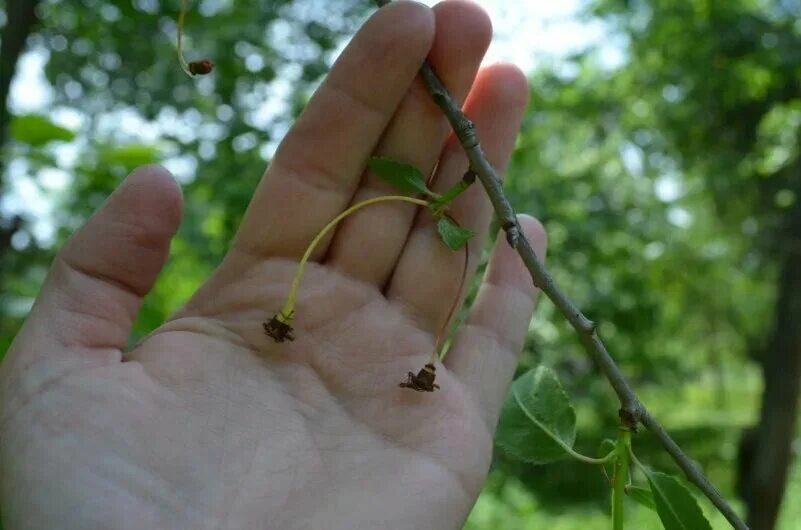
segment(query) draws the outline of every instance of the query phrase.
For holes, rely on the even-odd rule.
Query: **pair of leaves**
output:
[[[695,498],[687,488],[674,477],[663,473],[649,471],[641,467],[648,478],[649,488],[627,485],[624,490],[628,497],[642,506],[656,512],[666,530],[711,530],[710,524],[704,516]],[[615,441],[606,438],[600,445],[599,456],[604,456],[615,448]],[[611,471],[614,467],[614,458],[604,466],[608,476],[611,476]]]
[[[413,166],[395,161],[389,158],[381,157],[373,157],[368,162],[368,168],[404,193],[415,195],[424,195],[430,202],[432,207],[439,216],[437,227],[438,232],[444,243],[453,250],[459,250],[475,235],[473,231],[460,226],[451,218],[441,213],[446,205],[437,200],[441,197],[427,187],[423,173]]]
[[[576,417],[574,408],[554,372],[546,367],[541,366],[529,371],[514,382],[504,404],[496,437],[497,444],[513,457],[534,464],[543,464],[555,461],[572,453],[576,435]],[[636,502],[656,511],[666,530],[712,530],[691,492],[675,478],[663,473],[646,471],[650,489],[628,486],[626,493]],[[603,440],[598,456],[605,456],[615,449],[616,443],[611,440]],[[615,465],[613,460],[606,464],[609,471]]]
[[[638,504],[657,513],[665,530],[711,530],[710,525],[699,507],[695,498],[687,488],[673,476],[658,472],[653,472],[642,468],[646,475],[649,483],[649,488],[628,485],[624,488],[627,496]],[[615,446],[615,442],[606,438],[601,444],[599,453],[603,456],[609,453]],[[614,464],[614,458],[605,467],[608,475]]]

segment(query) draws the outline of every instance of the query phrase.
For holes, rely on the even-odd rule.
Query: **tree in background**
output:
[[[726,373],[750,357],[760,364],[764,389],[758,424],[742,432],[738,460],[738,489],[747,505],[750,526],[756,530],[774,528],[792,459],[801,375],[801,275],[801,203],[801,161],[798,150],[801,127],[801,4],[797,2],[719,2],[672,0],[603,0],[592,3],[592,12],[609,23],[625,54],[620,64],[609,64],[603,47],[579,54],[567,62],[541,68],[533,77],[533,106],[510,175],[510,187],[521,211],[534,211],[546,220],[554,249],[551,261],[559,279],[602,324],[601,332],[629,373],[645,382],[717,381],[720,408],[703,421],[719,423],[727,410],[725,385],[749,392]],[[554,333],[535,332],[536,357],[549,357],[575,376],[591,369],[563,358],[573,339],[567,329]],[[725,437],[708,453],[696,447],[704,436],[687,439],[690,453],[720,458]],[[583,378],[575,386],[597,399]]]
[[[775,277],[776,301],[772,325],[759,331],[753,351],[763,370],[764,388],[759,422],[752,435],[743,437],[741,491],[748,506],[750,526],[756,530],[774,528],[791,460],[791,445],[795,432],[801,376],[801,326],[797,325],[801,307],[801,160],[798,149],[801,132],[801,3],[794,1],[760,2],[723,2],[657,0],[636,2],[599,1],[596,12],[617,19],[630,41],[630,61],[621,73],[640,97],[632,103],[644,102],[644,118],[638,127],[651,131],[653,140],[643,147],[650,157],[654,152],[674,161],[688,185],[709,188],[716,211],[726,225],[749,235],[752,259],[758,263],[760,274]]]

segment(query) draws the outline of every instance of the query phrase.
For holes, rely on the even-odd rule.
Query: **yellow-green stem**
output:
[[[629,459],[631,443],[631,433],[628,429],[621,427],[616,446],[617,457],[615,461],[613,476],[612,510],[613,530],[623,530],[624,520],[624,509],[625,487],[628,481],[629,463]]]
[[[184,21],[188,9],[187,4],[187,0],[181,0],[181,7],[177,24],[177,51],[180,65],[187,75],[191,77],[193,76],[190,70],[187,62],[184,57],[182,45]]]
[[[469,265],[469,241],[466,241],[463,248],[464,252],[464,259],[458,292],[450,308],[447,316],[435,339],[435,347],[430,356],[429,360],[429,364],[435,364],[436,361],[441,359],[441,351],[446,338],[450,323],[455,313],[458,308],[465,282]],[[456,226],[461,227],[458,221],[452,216],[447,213],[440,211],[439,208],[444,208],[444,206],[440,206],[439,200],[434,200],[430,205],[434,210],[434,215],[443,215],[452,221]]]
[[[341,213],[328,223],[315,237],[310,243],[301,259],[296,273],[291,285],[287,300],[282,310],[277,316],[278,320],[288,324],[294,314],[297,292],[305,267],[314,250],[321,240],[341,221],[358,210],[370,205],[383,202],[396,201],[407,202],[421,206],[428,207],[429,203],[425,200],[404,196],[380,196],[360,202],[350,207]]]

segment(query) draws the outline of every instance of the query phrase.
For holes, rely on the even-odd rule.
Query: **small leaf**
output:
[[[38,114],[26,114],[13,117],[10,125],[11,135],[14,140],[36,147],[42,146],[52,141],[71,141],[75,136],[74,132],[58,125],[46,117]]]
[[[615,450],[617,445],[615,441],[609,438],[606,438],[600,443],[599,448],[598,457],[604,457]]]
[[[402,163],[385,157],[372,157],[368,162],[368,168],[385,180],[403,192],[410,194],[423,194],[429,196],[435,195],[427,188],[423,174],[418,169],[411,165]]]
[[[710,524],[703,514],[696,500],[689,490],[673,477],[664,473],[652,472],[647,474],[654,500],[657,512],[663,525],[666,530],[711,530]]]
[[[463,228],[455,224],[452,220],[444,216],[439,219],[437,225],[438,231],[444,243],[453,250],[460,250],[467,242],[471,238],[475,235],[475,232],[469,229]]]
[[[616,449],[616,443],[613,439],[606,438],[600,443],[598,457],[603,458]],[[612,459],[603,465],[604,471],[606,475],[610,481],[614,471],[614,464],[617,457],[613,457]]]
[[[557,460],[568,454],[565,448],[572,449],[576,434],[576,420],[575,411],[554,372],[546,367],[540,366],[519,377],[513,384],[504,404],[496,437],[497,444],[511,455],[526,462],[542,464]]]
[[[110,145],[104,146],[100,152],[100,159],[104,165],[120,165],[129,168],[156,162],[161,158],[161,151],[158,146],[146,144],[135,144],[115,145]]]
[[[656,511],[656,506],[653,494],[649,489],[634,486],[626,486],[625,489],[626,494],[633,500],[639,504],[651,510]]]

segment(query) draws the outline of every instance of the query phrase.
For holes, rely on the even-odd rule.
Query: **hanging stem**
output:
[[[435,340],[435,347],[430,357],[429,363],[432,364],[439,360],[441,355],[442,344],[447,336],[447,330],[449,329],[451,321],[460,304],[462,293],[466,280],[469,262],[469,241],[464,244],[464,258],[461,276],[458,290],[449,310],[448,314],[443,324],[439,330]],[[461,227],[457,220],[446,212],[442,214],[453,222],[456,226]]]
[[[186,14],[188,10],[188,0],[181,0],[181,6],[177,23],[177,42],[176,44],[179,63],[183,71],[190,76],[210,74],[215,64],[210,60],[204,59],[187,63],[184,57],[183,50],[183,32]]]
[[[459,227],[460,225],[452,216],[442,210],[444,206],[431,201],[405,196],[394,195],[377,197],[360,202],[348,208],[335,217],[318,232],[307,247],[299,263],[288,293],[287,299],[281,311],[263,324],[264,332],[277,342],[291,341],[295,338],[291,322],[294,318],[299,286],[307,264],[317,246],[341,221],[362,208],[379,203],[393,201],[405,202],[425,207],[431,210],[435,218],[443,216]],[[439,360],[451,321],[458,309],[467,275],[469,260],[469,249],[466,241],[464,247],[464,259],[459,287],[446,317],[435,338],[435,345],[425,366],[416,374],[408,372],[406,381],[401,382],[399,386],[422,392],[432,392],[440,387],[435,383],[436,373],[436,362]]]
[[[333,219],[320,231],[310,243],[301,259],[296,273],[291,285],[287,300],[281,311],[276,318],[283,323],[288,324],[294,313],[298,288],[304,272],[305,266],[319,242],[341,221],[353,213],[364,207],[383,202],[396,201],[407,202],[421,206],[428,207],[429,203],[425,200],[403,196],[380,196],[357,203],[342,212]]]
[[[189,66],[184,57],[183,52],[183,30],[186,13],[188,8],[187,4],[187,0],[181,0],[181,7],[177,24],[177,51],[180,65],[187,75],[193,76],[189,69]]]
[[[281,310],[269,320],[263,323],[264,332],[277,342],[291,341],[295,338],[291,322],[294,318],[299,286],[307,264],[318,244],[343,220],[360,209],[378,203],[393,201],[407,202],[430,209],[436,219],[443,216],[459,227],[459,223],[450,215],[443,211],[444,205],[421,199],[397,195],[377,197],[360,202],[348,208],[335,217],[318,232],[307,247],[299,263],[285,303]],[[425,366],[416,374],[408,372],[406,381],[401,382],[399,386],[423,392],[432,392],[440,387],[434,383],[436,375],[436,363],[440,357],[451,320],[458,309],[467,275],[469,260],[469,249],[466,240],[464,245],[464,260],[458,290],[447,315],[435,338],[435,345]]]

